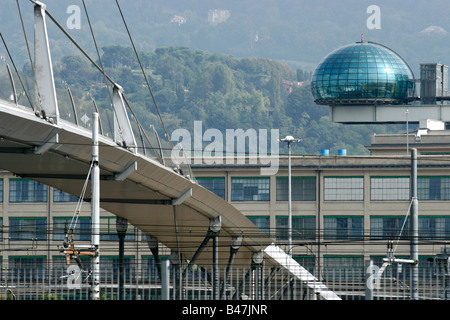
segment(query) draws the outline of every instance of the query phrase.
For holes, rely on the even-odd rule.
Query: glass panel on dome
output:
[[[378,44],[363,42],[360,42],[346,46],[334,51],[324,58],[314,73],[311,88],[316,101],[321,104],[328,104],[326,100],[333,99],[332,103],[336,103],[335,99],[345,99],[343,103],[351,103],[352,98],[358,99],[354,103],[361,103],[360,98],[375,99],[386,99],[385,103],[390,103],[394,100],[403,100],[414,86],[414,78],[412,72],[402,58],[387,48]]]

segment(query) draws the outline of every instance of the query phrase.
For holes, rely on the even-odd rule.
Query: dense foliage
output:
[[[194,121],[202,121],[203,130],[214,128],[223,132],[227,129],[279,129],[280,137],[292,135],[303,139],[302,143],[294,145],[293,153],[318,154],[321,149],[330,149],[331,154],[336,154],[337,149],[346,148],[348,153],[359,154],[367,152],[363,145],[368,145],[371,133],[385,131],[386,127],[357,126],[341,125],[330,122],[328,115],[328,107],[316,105],[313,101],[308,81],[310,74],[301,70],[293,70],[285,64],[264,58],[246,58],[238,59],[225,55],[211,54],[182,47],[163,47],[151,52],[140,52],[139,55],[158,107],[169,135],[177,128],[183,128],[192,132]],[[153,124],[163,137],[161,125],[150,93],[132,48],[117,46],[108,46],[103,48],[102,62],[108,75],[124,88],[125,95],[141,123],[148,129]],[[62,58],[55,68],[58,90],[70,89],[78,108],[91,108],[91,95],[99,106],[106,109],[110,102],[103,75],[82,57],[71,55]],[[64,98],[60,98],[69,115],[70,109]],[[286,148],[281,144],[281,152]]]

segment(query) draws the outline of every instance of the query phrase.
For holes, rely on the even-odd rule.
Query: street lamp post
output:
[[[287,142],[288,150],[288,252],[292,257],[292,203],[291,205],[292,200],[292,196],[291,191],[292,186],[291,179],[292,181],[291,172],[291,143],[298,142],[302,140],[300,139],[296,139],[292,136],[286,136],[285,138],[281,139],[278,140],[281,142]]]
[[[406,113],[405,111],[406,117],[406,153],[409,154],[409,134],[408,136],[409,130],[409,121],[408,119],[409,109],[406,109]]]
[[[124,297],[124,282],[125,278],[124,265],[124,242],[126,234],[127,228],[127,223],[128,223],[127,219],[117,216],[116,221],[116,227],[119,239],[119,286],[118,299],[123,301]]]

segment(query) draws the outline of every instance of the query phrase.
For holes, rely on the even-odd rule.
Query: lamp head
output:
[[[127,230],[127,226],[128,222],[127,219],[118,216],[116,219],[116,228],[118,233],[125,233]]]
[[[297,139],[292,136],[286,136],[285,138],[281,139],[278,140],[281,142],[289,142],[287,143],[298,142],[302,140],[303,139]]]

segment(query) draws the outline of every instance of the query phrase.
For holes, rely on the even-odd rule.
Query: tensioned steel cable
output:
[[[46,10],[46,14],[64,34],[80,51],[92,64],[98,70],[104,75],[105,79],[109,80],[112,84],[116,84],[114,80],[106,73],[103,67],[104,66],[99,66],[89,55],[70,35],[61,25],[51,14],[51,13]],[[138,125],[142,127],[134,113],[128,103],[127,105],[128,107],[132,113]],[[97,52],[99,55],[97,45],[96,44]],[[35,1],[31,0],[29,0],[33,3],[35,3]],[[99,61],[102,65],[100,57]],[[151,144],[149,139],[147,138],[149,143]],[[170,144],[171,143],[170,139],[168,139]],[[92,34],[95,40],[95,38],[93,34],[93,32]],[[160,118],[162,122],[162,117],[160,117]],[[107,91],[110,93],[110,90]],[[86,9],[86,13],[87,15],[87,11]],[[162,123],[163,125],[164,127],[164,123]],[[153,146],[150,147],[154,148]],[[167,130],[166,133],[167,135]],[[92,32],[92,28],[91,31]]]
[[[32,69],[35,86],[36,90],[36,94],[38,99],[38,104],[39,110],[41,113],[43,109],[41,97],[38,86],[36,76],[36,72],[34,64],[32,60],[31,53],[26,32],[25,26],[24,24],[20,6],[19,4],[19,0],[16,0],[18,10],[24,36],[27,50],[28,56],[30,63],[30,65]]]
[[[401,239],[403,231],[407,221],[407,219],[409,215],[413,201],[411,198],[411,200],[408,209],[403,222],[401,229],[400,229],[398,237],[395,248],[393,250],[393,254],[395,254],[395,252],[398,246],[399,242]]]
[[[143,137],[142,136],[144,136],[149,144],[150,144],[151,149],[156,150],[158,149],[154,146],[143,127],[140,123],[138,119],[138,118],[134,112],[125,96],[123,96],[123,99],[124,101],[127,105],[135,120],[138,125],[139,133],[141,136],[141,140],[143,141]],[[164,164],[164,162],[162,149],[160,146],[160,151],[161,155],[160,159],[163,164]],[[144,155],[146,150],[144,143],[143,145],[143,149]],[[155,150],[155,154],[158,155],[156,151]]]
[[[162,125],[163,126],[166,137],[169,142],[170,145],[173,149],[173,145],[168,134],[163,120],[161,114],[157,105],[156,100],[151,89],[149,82],[144,70],[142,63],[140,59],[133,40],[129,30],[123,14],[120,6],[118,0],[116,0],[116,3],[123,21],[125,27],[127,31],[129,38],[134,50],[136,56],[147,85],[155,106]]]
[[[90,30],[92,37],[96,50],[102,72],[110,99],[112,106],[113,104],[113,100],[109,84],[107,80],[106,74],[104,70],[104,67],[102,61],[101,56],[99,52],[97,43],[92,27],[90,20],[90,18],[84,0],[82,0],[83,5],[87,19]],[[115,117],[117,117],[114,107],[113,110]],[[117,120],[117,125],[118,123],[119,127],[121,133],[120,124]]]
[[[80,51],[92,64],[92,65],[100,71],[111,83],[115,84],[115,82],[87,53],[70,35],[48,11],[46,9],[46,14],[55,24],[64,34]],[[34,2],[31,0],[30,0],[30,1]]]
[[[78,221],[79,216],[81,209],[82,204],[84,200],[85,193],[87,188],[90,176],[93,167],[93,163],[91,160],[91,162],[88,173],[85,180],[81,193],[77,203],[75,212],[73,217],[72,218],[68,231],[72,232]],[[68,234],[65,234],[66,237],[68,237]]]
[[[30,105],[30,107],[34,110],[32,111],[36,111],[32,102],[30,98],[20,75],[17,68],[15,63],[12,57],[8,47],[1,32],[0,31],[0,36],[1,38],[8,55],[11,62],[12,62],[14,69],[23,89],[28,101],[29,101]]]

